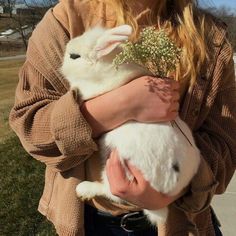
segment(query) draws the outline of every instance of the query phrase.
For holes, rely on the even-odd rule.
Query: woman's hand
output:
[[[129,105],[129,113],[130,119],[148,123],[151,122],[161,122],[174,120],[178,114],[179,106],[179,83],[173,79],[167,78],[164,79],[147,76],[143,76],[130,82],[123,87],[123,93]]]
[[[119,159],[118,152],[115,150],[113,150],[110,155],[109,159],[107,160],[106,167],[106,172],[110,186],[110,189],[112,194],[121,198],[127,201],[144,209],[155,210],[160,209],[165,207],[174,201],[178,198],[177,196],[171,197],[158,192],[150,186],[150,185],[143,177],[142,173],[128,162],[126,163],[127,169],[128,167],[130,173],[133,177],[132,181],[128,180],[126,176],[125,171]]]
[[[102,95],[87,101],[81,105],[80,109],[86,120],[90,125],[92,129],[92,134],[94,138],[98,137],[102,134],[117,127],[130,120],[135,120],[140,122],[149,123],[168,121],[174,120],[178,114],[179,104],[178,99],[179,101],[179,83],[171,79],[161,79],[148,76],[144,76],[134,80],[127,84]]]

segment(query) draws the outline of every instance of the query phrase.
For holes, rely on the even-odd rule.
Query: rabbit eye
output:
[[[74,53],[70,54],[70,58],[75,60],[76,59],[80,58],[81,56],[78,54],[72,54]]]

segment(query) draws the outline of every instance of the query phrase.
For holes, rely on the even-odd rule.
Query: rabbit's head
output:
[[[63,64],[61,68],[61,72],[69,82],[71,89],[79,89],[82,99],[88,99],[118,87],[134,78],[133,73],[132,75],[133,70],[130,66],[128,70],[121,67],[119,71],[112,65],[112,61],[116,55],[120,50],[119,45],[123,42],[127,40],[132,33],[132,28],[128,25],[122,25],[111,29],[107,29],[100,27],[95,27],[86,31],[85,33],[69,41],[66,47]]]
[[[83,71],[84,72],[88,72],[88,68],[90,71],[94,68],[91,67],[96,64],[99,60],[111,53],[117,46],[128,39],[132,32],[131,26],[127,25],[122,25],[111,29],[107,29],[100,27],[96,27],[91,29],[87,31],[83,34],[69,41],[67,45],[64,57],[64,61],[62,67],[62,72],[69,81],[70,82],[71,78],[80,74],[84,75]]]

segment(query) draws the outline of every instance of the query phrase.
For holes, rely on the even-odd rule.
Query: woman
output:
[[[235,141],[236,131],[236,91],[231,47],[227,40],[225,26],[221,23],[199,10],[192,0],[180,0],[142,0],[138,1],[118,0],[97,1],[63,0],[50,11],[38,25],[29,42],[26,61],[20,72],[20,79],[16,92],[16,102],[10,114],[10,124],[17,134],[26,150],[35,158],[46,164],[45,187],[39,206],[39,211],[53,222],[59,235],[120,235],[156,235],[156,229],[149,226],[145,218],[140,212],[141,208],[156,209],[169,205],[169,215],[166,225],[158,225],[158,235],[221,235],[210,206],[210,202],[214,194],[219,194],[224,192],[234,172],[236,163],[236,145]],[[82,103],[78,94],[69,90],[69,85],[59,72],[66,43],[69,39],[81,34],[90,27],[100,23],[109,28],[124,23],[131,24],[137,33],[140,27],[152,25],[165,29],[173,40],[183,49],[183,56],[176,76],[179,82],[170,79],[162,80],[155,78],[157,93],[150,92],[147,80],[155,80],[149,77],[141,77],[111,92]],[[97,154],[96,138],[108,131],[130,120],[136,120],[140,122],[159,122],[172,120],[179,114],[186,122],[192,130],[202,155],[200,167],[192,182],[179,196],[169,197],[155,191],[144,179],[140,172],[128,163],[128,167],[134,176],[134,182],[127,181],[115,150],[113,150],[107,162],[106,167],[112,193],[130,202],[130,205],[118,205],[101,198],[93,199],[85,204],[85,218],[83,203],[75,196],[75,186],[85,179],[94,181],[99,179],[100,161]],[[163,103],[163,89],[167,94]],[[139,34],[133,34],[134,40]],[[131,230],[132,234],[126,231]]]

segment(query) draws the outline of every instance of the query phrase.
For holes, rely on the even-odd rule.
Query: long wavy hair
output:
[[[208,31],[210,25],[203,12],[199,10],[197,1],[193,0],[156,0],[155,6],[149,14],[148,14],[146,23],[155,25],[159,28],[165,29],[168,34],[176,43],[176,44],[182,48],[182,55],[179,66],[176,68],[175,77],[179,81],[188,79],[192,84],[196,81],[196,76],[200,73],[203,63],[210,58],[209,57],[206,34]],[[125,24],[129,24],[134,28],[133,40],[137,39],[139,34],[139,28],[137,20],[127,2],[131,0],[105,0],[115,9],[117,20],[117,25]]]

